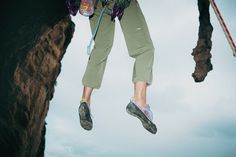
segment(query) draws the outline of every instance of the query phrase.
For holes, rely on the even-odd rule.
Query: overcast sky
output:
[[[46,150],[45,157],[160,157],[236,157],[236,98],[235,93],[236,69],[236,58],[232,56],[232,52],[214,13],[211,8],[211,20],[214,27],[213,38],[212,59],[213,69],[202,83],[195,83],[191,75],[194,71],[195,63],[191,54],[193,49],[196,45],[199,25],[198,16],[197,0],[148,0],[139,0],[142,9],[146,19],[155,48],[154,78],[153,83],[148,89],[148,101],[154,114],[154,121],[157,125],[158,131],[156,135],[152,135],[144,129],[139,121],[127,114],[125,108],[133,94],[132,73],[134,60],[128,54],[123,35],[118,20],[116,26],[114,46],[108,60],[102,86],[99,90],[95,90],[92,97],[92,111],[94,126],[92,131],[86,131],[82,129],[79,122],[78,107],[83,87],[81,82],[86,66],[88,58],[86,47],[91,37],[88,18],[78,15],[73,18],[76,28],[74,36],[62,61],[62,70],[57,82],[54,98],[51,102],[47,120]],[[215,0],[233,36],[236,41],[236,0]]]

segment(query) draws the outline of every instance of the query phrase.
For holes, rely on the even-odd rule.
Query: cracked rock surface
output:
[[[8,157],[44,157],[46,125],[45,119],[49,108],[49,103],[53,96],[55,83],[61,68],[61,61],[72,38],[74,31],[74,25],[69,16],[64,0],[50,0],[34,1],[26,0],[18,1],[14,1],[6,2],[1,12],[5,13],[0,26],[1,35],[0,56],[0,150],[1,156]]]

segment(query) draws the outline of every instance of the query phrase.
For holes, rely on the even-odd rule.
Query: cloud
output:
[[[167,157],[197,157],[201,156],[210,157],[232,157],[236,156],[235,147],[236,143],[235,136],[235,101],[236,103],[234,84],[236,76],[235,70],[236,64],[228,44],[214,14],[211,16],[214,27],[213,38],[212,60],[214,68],[203,83],[195,83],[191,76],[195,66],[191,54],[192,48],[194,48],[197,40],[198,26],[198,13],[196,1],[182,0],[177,2],[162,0],[155,1],[151,3],[140,0],[140,5],[145,15],[156,50],[154,69],[154,80],[148,91],[148,101],[154,114],[154,121],[158,127],[158,135],[152,135],[146,131],[138,120],[126,113],[125,108],[133,94],[132,75],[133,59],[129,57],[119,23],[116,24],[115,41],[112,51],[109,57],[101,89],[94,91],[92,98],[92,110],[94,125],[93,130],[89,132],[82,129],[79,124],[78,107],[83,86],[81,82],[88,58],[86,51],[86,47],[91,37],[88,19],[82,16],[72,17],[76,25],[76,31],[63,60],[61,73],[58,79],[54,98],[51,103],[47,119],[46,152],[45,157],[106,157],[110,156],[115,157],[143,156],[154,157],[158,156]],[[236,21],[236,15],[223,8],[225,17],[230,17],[231,21]],[[223,7],[234,0],[229,0],[216,3]]]
[[[236,118],[232,119],[233,118],[229,118],[221,117],[221,119],[216,118],[218,119],[208,121],[204,123],[197,127],[196,131],[199,136],[206,138],[216,138],[227,139],[235,141],[236,139],[236,126],[235,124]]]

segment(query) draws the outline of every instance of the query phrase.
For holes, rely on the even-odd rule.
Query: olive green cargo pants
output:
[[[126,44],[128,48],[129,56],[133,57],[135,60],[133,71],[133,82],[140,81],[145,81],[149,86],[152,82],[152,71],[154,56],[154,48],[145,19],[139,6],[137,0],[131,0],[131,3],[129,7],[125,9],[124,14],[120,22],[121,27],[125,38]],[[95,39],[95,44],[93,49],[90,55],[85,73],[82,82],[84,86],[98,89],[100,88],[107,60],[107,59],[112,47],[114,38],[115,22],[112,22],[110,15],[104,14],[101,21],[100,26]],[[92,32],[94,32],[99,16],[101,12],[102,6],[100,2],[98,2],[97,9],[95,10],[95,14],[90,20],[90,24]],[[107,7],[111,9],[112,3]]]

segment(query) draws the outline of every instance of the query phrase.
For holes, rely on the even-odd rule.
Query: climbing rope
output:
[[[102,18],[107,9],[106,6],[104,6],[100,13],[96,26],[91,38],[88,46],[87,47],[87,54],[90,55],[91,54],[92,44],[95,39],[95,37],[98,31]],[[107,2],[107,0],[104,1]]]
[[[214,0],[210,0],[210,3],[217,17],[226,37],[233,52],[233,56],[236,57],[236,47],[232,37],[226,25],[220,12]]]
[[[92,44],[98,31],[102,18],[102,17],[106,10],[106,7],[104,7],[101,12],[99,18],[97,22],[96,27],[93,33],[88,46],[87,47],[87,54],[90,55],[91,54]]]

